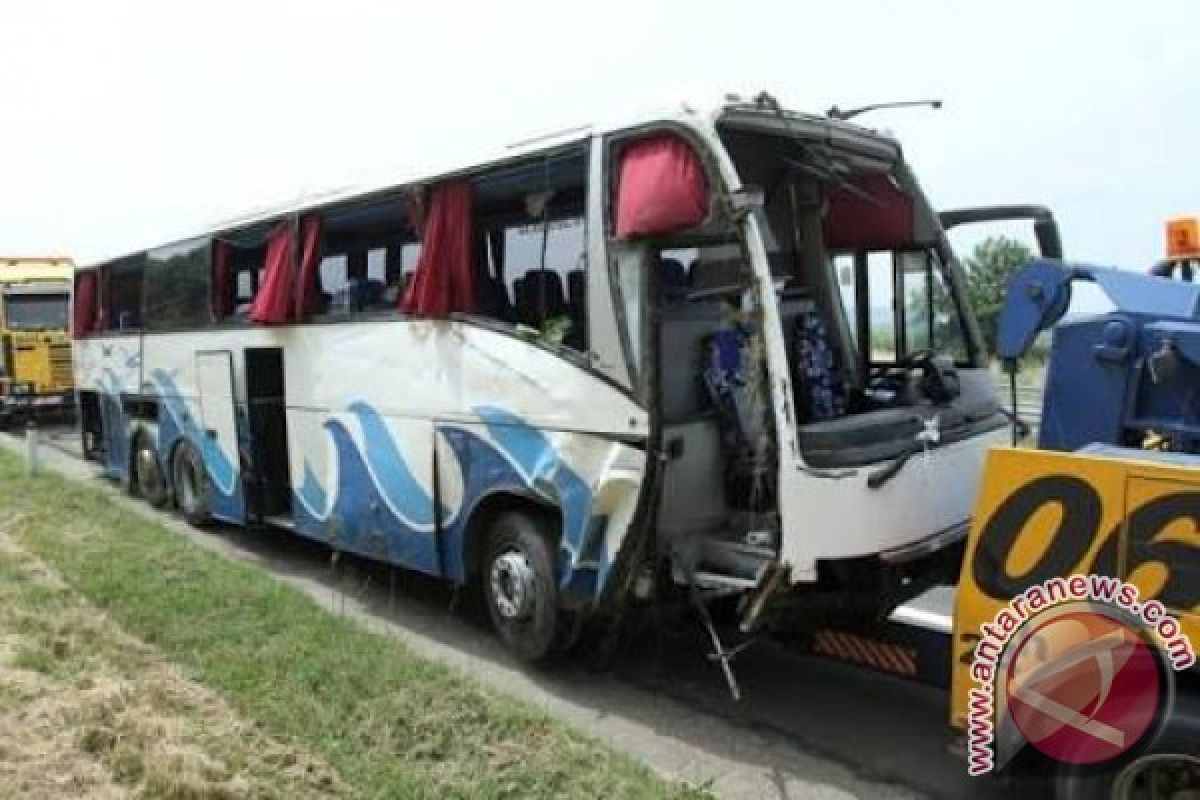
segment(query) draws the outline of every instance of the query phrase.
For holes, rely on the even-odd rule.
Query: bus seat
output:
[[[539,328],[545,320],[565,314],[567,309],[561,277],[555,271],[543,269],[529,270],[515,285],[517,319],[523,324]]]
[[[690,276],[690,282],[691,290],[695,292],[729,289],[735,289],[744,283],[742,276],[742,261],[738,259],[722,259],[720,260],[698,260],[693,263]]]
[[[567,291],[568,303],[572,308],[584,306],[586,295],[586,286],[585,271],[582,269],[573,269],[567,273]]]
[[[361,298],[363,308],[377,308],[383,303],[386,287],[383,281],[376,279],[367,279],[362,285]]]
[[[344,286],[337,290],[334,294],[330,310],[343,313],[352,313],[378,307],[383,301],[385,285],[379,280],[351,277]]]
[[[756,386],[754,365],[749,361],[749,340],[743,328],[735,327],[718,331],[705,339],[702,381],[717,415],[728,495],[731,503],[740,508],[755,508],[773,492],[774,481],[767,448],[762,447],[767,428],[766,386]]]
[[[659,346],[660,398],[663,419],[669,422],[687,422],[702,416],[712,417],[713,409],[707,390],[701,384],[705,353],[704,342],[716,332],[728,328],[733,318],[729,305],[720,298],[712,298],[665,304],[661,311]]]
[[[792,321],[790,356],[798,418],[806,423],[827,421],[846,415],[846,388],[845,377],[835,349],[830,345],[827,326],[816,309],[812,307],[798,312]]]
[[[665,295],[669,297],[683,297],[689,290],[689,277],[681,262],[673,258],[659,258],[659,279]]]
[[[567,290],[569,313],[571,321],[571,327],[565,339],[566,344],[578,350],[585,350],[587,341],[586,328],[586,272],[582,269],[573,269],[567,273]]]
[[[702,371],[702,379],[709,398],[721,421],[723,437],[730,449],[741,450],[751,447],[762,428],[761,420],[754,419],[761,414],[754,410],[755,405],[762,411],[762,402],[754,402],[752,387],[748,385],[746,354],[748,344],[746,334],[739,328],[727,328],[713,333],[704,340],[704,356]]]
[[[485,316],[510,323],[515,323],[517,319],[515,310],[509,296],[507,289],[502,281],[489,274],[485,274],[479,279],[478,292],[479,313]]]

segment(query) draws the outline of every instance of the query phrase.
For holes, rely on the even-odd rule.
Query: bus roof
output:
[[[732,99],[702,112],[688,105],[662,113],[642,114],[604,125],[586,124],[526,138],[497,153],[493,150],[484,157],[455,159],[435,169],[394,173],[370,184],[350,186],[303,194],[293,200],[253,209],[215,223],[190,235],[130,251],[81,266],[80,269],[90,269],[157,248],[201,237],[212,236],[274,221],[284,217],[323,209],[350,201],[368,200],[403,188],[441,180],[586,141],[593,136],[620,132],[655,125],[678,125],[700,131],[714,122],[750,128],[778,135],[787,135],[853,150],[867,156],[888,160],[900,158],[900,145],[888,134],[853,123],[824,116],[792,111],[776,111],[758,103]]]

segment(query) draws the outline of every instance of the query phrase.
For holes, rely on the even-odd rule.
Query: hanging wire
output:
[[[1017,374],[1015,366],[1009,371],[1010,385],[1010,393],[1012,409],[1012,444],[1015,448],[1019,443],[1023,424],[1019,418],[1018,397]]]

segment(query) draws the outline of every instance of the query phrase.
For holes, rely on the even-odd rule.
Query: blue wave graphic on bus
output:
[[[105,436],[105,472],[109,477],[119,480],[125,477],[129,463],[129,442],[128,437],[129,421],[124,411],[121,382],[112,368],[104,367],[101,371],[99,383],[99,398],[102,426]]]
[[[327,495],[306,459],[303,465],[303,472],[302,483],[297,493],[298,497],[309,512],[310,516],[323,521],[328,517],[330,510],[327,505]]]
[[[300,486],[294,493],[296,529],[303,534],[335,544],[339,548],[434,573],[443,571],[437,550],[433,496],[419,484],[383,417],[367,403],[357,402],[347,407],[361,434],[361,446],[343,419],[329,418],[322,424],[332,440],[336,479],[326,487],[306,460]],[[562,520],[560,583],[562,589],[593,597],[603,588],[610,564],[601,536],[590,536],[593,495],[587,483],[566,463],[547,436],[515,415],[493,406],[474,409],[486,428],[487,438],[455,425],[440,425],[438,432],[451,446],[463,479],[463,499],[456,509],[443,508],[441,521],[445,531],[444,573],[453,580],[465,580],[464,554],[466,513],[484,495],[498,490],[533,491],[561,510]]]
[[[167,413],[160,416],[158,440],[159,459],[163,465],[169,465],[172,449],[181,436],[199,451],[217,495],[213,500],[212,511],[219,518],[234,521],[242,520],[245,514],[241,483],[235,463],[196,421],[171,374],[162,369],[154,369],[151,376],[158,388],[163,407]]]
[[[133,351],[123,346],[108,344],[103,344],[101,347],[101,355],[105,358],[112,358],[115,352],[119,354],[123,360],[125,368],[130,369],[135,369],[141,366],[142,360],[140,352]]]
[[[411,529],[423,532],[433,532],[435,525],[433,498],[419,483],[396,444],[384,419],[375,409],[361,401],[350,404],[347,409],[354,417],[362,433],[366,453],[361,452],[349,432],[341,422],[335,419],[328,419],[323,426],[334,440],[340,486],[342,468],[346,463],[362,464],[367,481],[372,485],[378,496],[398,519]],[[321,485],[309,463],[305,460],[303,477],[299,495],[313,516],[323,520],[334,512],[340,493],[330,496]],[[443,509],[443,519],[452,512]]]
[[[410,470],[406,461],[397,446],[382,416],[367,404],[360,401],[349,405],[348,410],[355,414],[362,430],[366,451],[366,463],[377,487],[394,513],[416,529],[432,531],[436,525],[433,513],[434,499],[424,489]],[[442,508],[443,521],[453,514],[451,510]]]
[[[587,484],[565,462],[548,438],[539,430],[530,426],[518,416],[497,407],[478,407],[473,410],[484,422],[491,438],[519,469],[527,486],[554,501],[560,506],[563,516],[563,544],[570,550],[573,560],[583,548],[593,495]]]
[[[370,461],[372,449],[368,444],[366,458],[343,421],[335,418],[326,420],[323,426],[333,441],[337,472],[336,485],[326,491],[306,462],[302,485],[296,493],[295,519],[298,532],[329,542],[342,549],[433,573],[438,572],[433,513],[433,500],[415,481],[394,446],[374,449],[375,457],[388,452],[400,461],[386,465]],[[399,479],[399,484],[384,488],[378,476],[391,476]],[[372,409],[366,418],[383,423]],[[375,436],[382,432],[391,441],[385,429],[371,428]],[[356,412],[356,420],[363,426],[364,415]]]
[[[473,409],[486,426],[490,443],[464,429],[447,427],[443,430],[464,467],[467,482],[463,507],[470,508],[480,494],[513,484],[537,493],[559,509],[562,519],[560,546],[560,588],[594,597],[603,589],[608,575],[609,562],[602,538],[591,534],[593,494],[589,486],[566,462],[547,436],[512,413],[500,408],[487,406]]]

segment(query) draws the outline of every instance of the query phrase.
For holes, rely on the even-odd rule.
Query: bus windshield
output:
[[[764,202],[759,212],[759,227],[781,301],[807,299],[815,308],[827,332],[828,345],[852,382],[864,380],[873,368],[901,364],[906,358],[934,351],[962,367],[969,367],[973,350],[963,312],[954,301],[953,276],[942,251],[939,228],[904,163],[868,158],[830,148],[818,150],[787,137],[732,131],[725,133],[724,140],[744,184],[761,189]]]
[[[5,298],[5,321],[8,329],[20,331],[39,330],[65,330],[68,325],[68,296],[65,292],[46,294],[8,294]]]

